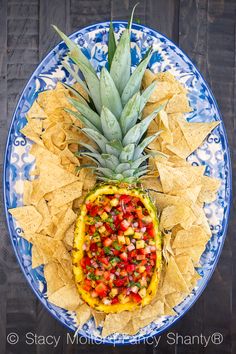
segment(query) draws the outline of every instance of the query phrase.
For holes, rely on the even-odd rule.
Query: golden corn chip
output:
[[[166,300],[169,306],[172,308],[176,306],[182,302],[186,296],[187,295],[186,293],[178,292],[173,292],[173,293],[166,295]]]
[[[63,218],[58,222],[57,229],[55,236],[55,239],[60,240],[64,238],[65,233],[70,226],[74,223],[77,217],[77,216],[73,211],[72,209],[67,209],[67,210]]]
[[[208,240],[208,236],[202,227],[195,225],[194,225],[188,230],[182,230],[178,231],[173,241],[172,247],[175,248],[179,248],[192,246],[199,245],[206,245],[206,244]]]
[[[201,179],[203,175],[205,168],[204,166],[175,167],[168,166],[161,163],[156,163],[159,172],[162,186],[164,193],[174,193],[180,189],[184,189],[197,184],[201,184]]]
[[[171,235],[172,237],[171,233],[163,233],[163,246],[162,250],[163,256],[167,263],[168,263],[170,255],[171,255],[175,256],[174,255],[171,244]]]
[[[63,241],[65,245],[68,250],[71,250],[73,246],[74,232],[75,227],[75,223],[73,223],[68,229],[65,233],[65,235],[63,239]]]
[[[221,181],[218,179],[206,176],[203,176],[201,182],[201,190],[198,197],[199,202],[203,203],[204,202],[209,203],[215,200],[216,198],[216,194],[221,184]]]
[[[189,293],[189,289],[182,274],[181,273],[175,261],[174,257],[171,256],[168,263],[165,274],[162,288],[160,289],[162,294],[165,295],[178,291],[187,294]],[[167,300],[168,304],[170,303]]]
[[[23,207],[19,207],[12,209],[7,210],[11,213],[11,214],[17,221],[22,229],[23,229],[24,235],[25,238],[29,239],[31,238],[30,236],[38,230],[42,222],[42,217],[40,213],[38,212],[34,206],[21,206]]]
[[[33,144],[31,148],[30,153],[31,154],[36,158],[36,162],[39,166],[42,163],[47,163],[47,161],[57,164],[60,164],[60,158],[55,154],[54,154],[47,149],[39,145],[35,144]]]
[[[72,183],[79,180],[78,179],[78,178],[72,174],[68,172],[59,166],[55,164],[48,161],[47,162],[46,164],[41,163],[40,168],[40,176],[38,180],[40,184],[40,186],[44,193],[45,194],[60,188],[64,186]]]
[[[75,311],[78,307],[78,306],[82,304],[82,302],[81,298],[80,298],[75,284],[68,284],[48,296],[48,301],[52,303],[57,306],[61,307],[70,311]]]
[[[168,82],[166,81],[162,81],[160,82],[156,81],[156,88],[153,92],[150,98],[149,97],[149,102],[157,102],[162,101],[162,100],[171,98],[174,95],[179,92],[178,85],[175,83]]]
[[[176,191],[174,191],[173,194],[177,196],[181,196],[183,198],[187,201],[191,203],[196,203],[197,200],[200,192],[201,190],[201,185],[196,185],[196,186],[185,188],[187,189]]]
[[[189,255],[191,258],[193,262],[194,266],[199,266],[199,261],[205,249],[205,245],[198,245],[196,246],[191,246],[178,248],[174,249],[174,252],[176,256],[181,255]]]
[[[155,81],[156,77],[154,73],[151,70],[147,69],[144,74],[142,81],[142,86],[144,89],[151,85],[152,82]]]
[[[105,319],[106,315],[104,312],[94,311],[96,310],[92,309],[92,314],[94,318],[96,328],[102,325]]]
[[[42,222],[39,229],[38,228],[39,233],[42,229],[46,228],[50,223],[51,221],[51,216],[50,216],[48,207],[46,202],[45,199],[42,198],[37,204],[36,207],[37,211],[41,214],[42,218]]]
[[[41,265],[46,263],[46,261],[43,254],[39,251],[36,245],[32,245],[32,249],[31,251],[32,253],[31,258],[32,266],[31,264],[32,268],[32,269],[36,268]]]
[[[37,144],[43,147],[44,147],[44,144],[42,140],[39,135],[39,134],[36,133],[32,127],[32,124],[27,123],[29,124],[26,125],[20,130],[22,134],[23,134],[28,138]]]
[[[62,280],[58,275],[58,264],[55,262],[50,262],[44,266],[44,275],[46,280],[47,286],[47,296],[49,296],[64,286],[64,282]]]
[[[81,95],[87,100],[89,99],[88,93],[86,91],[83,87],[79,82],[75,82],[77,83],[73,84],[73,88],[75,88],[80,94]],[[74,97],[73,93],[70,92],[70,95]],[[76,98],[78,99],[77,95]]]
[[[85,303],[81,305],[76,309],[76,314],[77,324],[78,328],[81,328],[92,316],[91,308]]]
[[[53,206],[58,207],[62,206],[72,201],[77,198],[79,198],[82,194],[83,183],[79,181],[76,181],[72,183],[62,187],[52,192],[50,200],[48,204],[51,208]]]
[[[196,218],[192,211],[190,207],[180,204],[176,204],[178,205],[170,206],[166,207],[162,212],[160,220],[160,226],[161,230],[165,230],[164,229],[168,230],[172,229],[175,225],[180,224],[182,227],[187,229],[191,227]]]
[[[178,255],[180,256],[176,256],[175,259],[177,265],[180,271],[183,276],[186,274],[190,274],[192,276],[194,275],[195,271],[193,263],[191,257],[188,255]],[[186,278],[185,279],[186,281]]]
[[[182,199],[182,198],[178,196],[168,195],[170,194],[158,193],[154,193],[153,196],[155,203],[157,207],[158,211],[160,211],[160,212],[165,208],[172,205],[177,205],[184,201]]]
[[[102,333],[102,337],[105,337],[113,333],[118,332],[118,333],[122,332],[122,329],[127,325],[131,318],[131,314],[130,311],[123,311],[123,312],[112,314],[108,314],[105,319],[103,328]]]
[[[191,152],[195,151],[202,143],[211,131],[220,123],[219,121],[199,123],[197,122],[191,123],[181,119],[178,120],[180,127],[191,150]]]
[[[191,107],[190,107],[188,99],[185,93],[181,93],[179,94],[175,94],[168,102],[165,109],[167,113],[177,113],[181,112],[182,113],[186,113],[191,112]]]

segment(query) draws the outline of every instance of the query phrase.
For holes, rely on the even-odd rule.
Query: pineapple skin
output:
[[[99,311],[107,313],[118,313],[125,310],[132,311],[138,308],[138,307],[148,305],[156,295],[161,273],[162,263],[162,244],[161,233],[159,230],[159,223],[157,215],[157,210],[150,198],[144,190],[125,184],[107,184],[103,185],[98,185],[91,191],[87,195],[81,207],[81,211],[77,219],[74,236],[74,244],[72,254],[74,278],[80,295],[85,302],[91,307]],[[98,196],[105,194],[124,194],[140,198],[152,219],[155,231],[156,259],[155,269],[149,285],[147,289],[147,293],[140,303],[130,302],[123,304],[104,305],[99,299],[91,297],[90,293],[83,289],[84,274],[80,262],[83,257],[83,249],[85,230],[85,218],[87,211],[85,203],[88,202],[94,202]]]

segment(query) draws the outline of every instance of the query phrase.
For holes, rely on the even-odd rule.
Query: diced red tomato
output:
[[[104,283],[100,282],[95,288],[96,293],[101,297],[105,297],[107,294],[108,289],[106,285]]]
[[[99,207],[95,205],[96,206],[93,206],[90,210],[90,215],[93,217],[97,215],[99,210]]]
[[[120,197],[120,201],[123,201],[125,204],[129,203],[132,199],[132,197],[128,195],[121,195]]]
[[[85,269],[86,269],[86,266],[90,266],[91,265],[91,261],[89,257],[85,257],[83,258],[82,258],[80,263],[82,268]]]
[[[120,254],[120,258],[124,261],[127,261],[128,257],[127,253],[125,252],[124,252]]]
[[[90,244],[90,249],[92,252],[96,252],[98,248],[97,243],[94,243],[94,242]]]
[[[91,289],[91,281],[87,279],[84,281],[84,283],[83,287],[85,291],[89,292]]]
[[[125,282],[127,281],[127,277],[123,277],[125,278],[119,278],[115,280],[114,279],[114,283],[116,287],[120,287],[124,286]]]
[[[113,242],[111,238],[107,238],[103,241],[103,245],[106,247],[107,247],[111,246],[112,242]]]
[[[103,271],[102,270],[96,269],[95,271],[95,275],[98,276],[102,276],[103,275]]]
[[[107,223],[104,224],[104,225],[106,229],[110,234],[111,232],[112,234],[113,230],[109,224]]]
[[[130,223],[126,220],[122,220],[120,224],[120,229],[123,231],[127,230],[130,225]]]
[[[89,212],[93,207],[93,204],[91,202],[87,202],[86,204],[86,208]]]
[[[108,213],[111,211],[112,207],[108,205],[107,204],[104,208],[104,210]]]
[[[89,234],[92,235],[96,232],[96,228],[95,225],[90,225],[89,228]]]
[[[126,268],[127,272],[130,273],[134,272],[135,268],[135,265],[133,264],[128,264]]]
[[[111,302],[111,304],[115,304],[119,303],[119,300],[117,296],[113,298]]]
[[[102,258],[99,258],[100,262],[104,263],[102,264],[108,265],[109,263],[108,258],[104,257],[100,257]]]
[[[137,302],[138,303],[142,301],[142,300],[141,296],[137,293],[138,294],[134,293],[131,293],[131,295],[133,299],[133,301]]]
[[[105,270],[103,275],[105,280],[109,280],[110,278],[110,272],[106,271]]]

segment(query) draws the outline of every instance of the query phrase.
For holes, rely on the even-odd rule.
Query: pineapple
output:
[[[158,133],[148,137],[144,137],[149,125],[163,107],[159,107],[148,116],[141,119],[144,107],[155,88],[154,82],[141,93],[141,82],[151,56],[150,50],[131,75],[131,63],[130,42],[131,20],[128,28],[124,30],[117,45],[111,23],[109,33],[108,58],[108,69],[103,66],[99,78],[92,65],[75,43],[57,28],[55,28],[66,44],[69,50],[69,57],[83,74],[85,81],[81,80],[79,76],[67,65],[66,67],[87,93],[89,100],[84,99],[74,88],[67,85],[68,90],[73,90],[76,98],[69,99],[75,110],[65,109],[83,124],[82,130],[87,137],[96,143],[97,148],[89,144],[81,143],[83,149],[79,154],[94,161],[91,166],[97,175],[98,185],[85,197],[77,223],[74,237],[73,264],[74,275],[80,295],[89,305],[97,310],[109,313],[127,310],[133,310],[137,307],[147,305],[155,296],[160,276],[161,264],[161,238],[158,226],[157,211],[147,193],[140,186],[140,178],[149,172],[146,163],[150,156],[144,149],[156,138]]]

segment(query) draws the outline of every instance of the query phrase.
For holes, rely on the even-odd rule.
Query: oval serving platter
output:
[[[143,341],[148,337],[160,334],[172,325],[187,312],[201,294],[208,282],[218,261],[223,245],[226,234],[229,213],[231,194],[231,169],[229,152],[226,134],[219,110],[212,94],[204,80],[189,58],[172,42],[161,34],[144,26],[134,24],[132,28],[132,66],[136,65],[149,47],[152,45],[155,52],[152,57],[149,66],[154,72],[169,70],[183,84],[188,88],[190,104],[193,111],[187,115],[187,119],[192,122],[220,120],[221,124],[208,137],[204,144],[189,157],[188,161],[194,165],[202,164],[206,166],[206,174],[221,179],[221,186],[216,201],[204,207],[212,232],[212,236],[201,259],[198,271],[202,277],[190,295],[180,304],[175,308],[177,315],[162,317],[142,329],[134,336],[115,334],[101,339],[101,329],[96,329],[93,320],[89,320],[77,333],[94,341],[116,344],[137,343]],[[45,58],[39,65],[29,80],[20,98],[14,113],[8,136],[5,154],[4,175],[4,199],[7,222],[11,241],[20,265],[31,287],[41,302],[51,314],[69,329],[75,331],[75,318],[73,313],[53,305],[47,301],[46,284],[42,266],[35,269],[31,268],[31,244],[19,236],[20,228],[13,220],[7,209],[22,205],[23,187],[23,181],[28,178],[34,162],[29,152],[32,143],[19,132],[26,123],[25,114],[41,91],[54,88],[58,80],[68,83],[72,83],[72,78],[61,64],[66,55],[66,47],[64,43],[59,43]],[[76,32],[70,36],[78,45],[99,71],[106,64],[109,21],[87,27]],[[127,23],[114,21],[114,29],[118,39]]]

